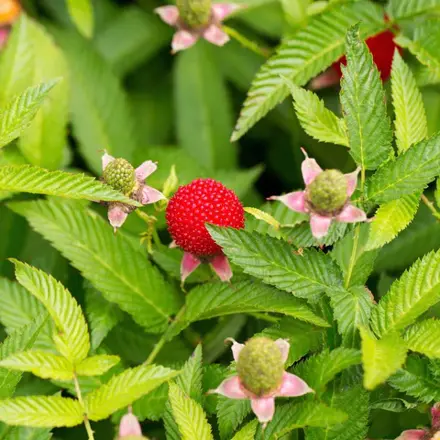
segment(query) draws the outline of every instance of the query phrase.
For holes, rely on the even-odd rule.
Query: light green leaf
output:
[[[210,225],[208,229],[214,239],[223,249],[225,253],[233,262],[243,268],[244,272],[262,279],[266,283],[271,284],[298,297],[315,298],[327,288],[340,285],[340,275],[338,269],[329,256],[315,250],[306,250],[300,255],[295,253],[295,249],[286,242],[264,235],[228,228],[217,227]]]
[[[170,315],[176,312],[180,306],[180,300],[173,286],[165,281],[159,270],[150,263],[141,247],[136,245],[127,237],[122,234],[114,234],[111,227],[99,215],[79,204],[38,201],[24,204],[16,203],[9,205],[14,211],[26,217],[30,222],[32,227],[53,243],[54,247],[62,252],[93,286],[102,293],[107,300],[117,304],[125,311],[133,316],[136,322],[150,332],[157,333],[164,331],[168,324]]]
[[[388,12],[390,16],[396,20],[411,19],[419,15],[430,13],[434,13],[440,10],[440,0],[390,0],[388,7]]]
[[[42,351],[34,350],[15,354],[0,361],[0,367],[2,367],[25,372],[30,372],[39,377],[46,379],[65,380],[69,380],[73,379],[74,373],[74,367],[66,358],[54,354]]]
[[[34,396],[30,397],[19,397],[11,399],[0,400],[0,420],[8,424],[15,425],[22,425],[32,427],[71,427],[82,423],[83,419],[83,411],[78,401],[73,399],[54,396]]]
[[[33,321],[27,325],[12,332],[0,345],[0,359],[4,359],[12,355],[28,350],[32,348],[41,330],[45,325],[48,319],[48,315],[44,314],[39,316]],[[3,368],[0,368],[0,399],[12,396],[16,386],[19,382],[23,374]]]
[[[380,409],[386,411],[397,413],[405,412],[409,410],[417,407],[419,405],[416,403],[412,403],[400,398],[390,398],[386,399],[382,399],[372,403],[371,409]],[[390,379],[392,380],[394,376]]]
[[[396,50],[394,55],[391,80],[393,104],[395,112],[395,130],[396,142],[399,153],[405,152],[410,146],[427,138],[428,132],[426,114],[421,94],[417,86],[414,76],[409,68],[403,60],[399,52]]]
[[[343,76],[341,83],[341,91],[340,98],[346,123],[351,155],[357,164],[363,169],[376,169],[392,154],[392,132],[385,101],[385,96],[379,72],[375,64],[366,44],[361,40],[358,25],[349,29],[346,40],[347,54],[347,66],[342,66]]]
[[[63,50],[69,65],[72,91],[71,96],[71,110],[74,135],[79,142],[79,148],[87,163],[95,173],[101,173],[101,151],[105,149],[112,155],[116,157],[122,157],[131,162],[133,154],[137,147],[137,140],[134,135],[134,122],[125,92],[118,79],[104,60],[94,49],[90,42],[76,33],[58,29],[55,34]]]
[[[78,362],[86,358],[90,348],[88,329],[80,307],[77,302],[66,288],[51,276],[33,267],[16,260],[12,260],[15,265],[15,271],[18,282],[22,285],[44,305],[53,319],[58,330],[53,336],[56,345],[59,351],[72,362]]]
[[[386,335],[378,341],[371,332],[365,327],[360,327],[360,332],[362,340],[362,359],[364,370],[364,387],[369,390],[376,388],[380,384],[384,382],[395,372],[402,366],[406,358],[407,349],[404,342],[398,333],[390,333]]]
[[[122,320],[123,314],[116,304],[110,302],[104,299],[100,293],[91,287],[86,287],[86,303],[85,307],[91,335],[91,344],[92,350],[96,350],[101,344],[111,330]]]
[[[105,373],[116,365],[120,362],[119,356],[109,355],[96,355],[88,358],[82,361],[75,369],[76,373],[80,376],[97,376],[101,375]]]
[[[410,350],[423,354],[431,358],[440,358],[440,347],[439,343],[440,337],[440,321],[433,319],[429,319],[416,323],[408,329],[404,336],[407,345]]]
[[[216,410],[220,435],[221,439],[226,440],[230,439],[233,433],[243,421],[251,411],[250,401],[247,399],[240,400],[230,399],[224,396],[217,396],[217,405]]]
[[[178,425],[182,440],[192,440],[196,439],[201,440],[213,440],[210,426],[207,421],[206,416],[201,406],[195,401],[187,396],[176,384],[170,383],[169,396],[173,414]]]
[[[324,428],[344,422],[347,418],[346,413],[337,409],[329,407],[325,404],[313,401],[304,401],[284,405],[277,408],[274,418],[268,425],[264,432],[264,436],[264,440],[271,440],[280,439],[286,434],[293,430],[307,427],[307,426]],[[262,440],[263,438],[261,435],[256,438]]]
[[[296,86],[293,82],[289,81],[288,84],[294,100],[294,106],[296,113],[301,125],[308,135],[322,142],[327,142],[345,146],[349,146],[345,123],[345,121],[339,118],[331,111],[325,108],[324,103],[316,94],[308,90]]]
[[[93,34],[94,21],[93,12],[93,6],[91,0],[67,0],[68,10],[72,20],[81,33],[85,36],[91,38]]]
[[[202,346],[199,344],[192,355],[186,362],[179,375],[175,380],[176,384],[183,390],[186,395],[198,402],[201,403],[202,397],[202,378],[203,374],[202,351]]]
[[[325,389],[326,385],[334,379],[337,374],[350,367],[361,363],[361,354],[358,350],[340,347],[331,351],[325,350],[319,354],[308,358],[303,362],[296,365],[293,369],[293,373],[305,380],[310,387],[320,395]]]
[[[109,382],[87,395],[85,401],[90,419],[96,421],[104,419],[119,409],[129,405],[133,402],[156,388],[167,381],[179,374],[179,372],[161,366],[149,365],[140,365],[140,366],[126,370],[120,374],[112,377]]]
[[[185,327],[196,321],[208,319],[219,316],[241,313],[264,312],[280,313],[313,323],[319,326],[328,326],[327,322],[316,314],[302,301],[289,294],[252,280],[236,282],[232,285],[219,282],[215,283],[206,283],[193,289],[187,296],[185,312],[181,319],[180,331]]]
[[[430,370],[428,359],[413,355],[408,357],[405,368],[400,370],[390,378],[389,383],[399,391],[416,398],[420,401],[425,403],[438,402],[440,399],[440,383],[439,378],[434,376]]]
[[[421,315],[440,300],[440,251],[436,253],[432,252],[426,255],[421,259],[417,260],[400,278],[393,283],[389,291],[380,301],[377,307],[373,310],[371,318],[371,324],[374,331],[379,336],[402,329],[411,324]]]
[[[236,147],[228,140],[233,127],[231,110],[226,88],[212,58],[211,47],[205,42],[197,45],[190,51],[185,51],[179,55],[175,69],[175,82],[176,86],[175,101],[177,116],[177,135],[180,146],[198,163],[209,168],[228,168],[233,167],[236,161]]]
[[[321,14],[312,18],[306,26],[284,41],[273,56],[263,65],[255,77],[242,108],[241,113],[231,140],[237,140],[246,133],[249,129],[287,96],[289,92],[288,88],[282,76],[289,78],[297,85],[301,86],[305,84],[312,78],[327,68],[343,54],[345,49],[345,36],[347,28],[359,22],[363,22],[362,37],[366,38],[379,32],[385,27],[382,10],[369,2],[360,1],[351,3],[336,3]]]
[[[380,248],[391,241],[404,229],[410,224],[418,210],[420,199],[419,194],[408,194],[399,199],[388,202],[379,207],[375,214],[370,228],[370,232],[366,249],[371,250]]]
[[[84,199],[94,201],[116,201],[130,205],[136,206],[140,206],[140,204],[92,177],[87,176],[83,174],[75,174],[62,171],[49,171],[45,169],[33,166],[25,165],[13,165],[0,167],[0,190],[4,191],[25,192],[50,195],[75,199]]]
[[[366,199],[376,203],[383,203],[397,199],[405,195],[412,194],[422,190],[438,175],[440,167],[440,134],[436,134],[429,139],[418,143],[401,155],[394,161],[390,161],[378,170],[368,181]]]
[[[24,130],[28,127],[34,117],[51,89],[57,84],[58,80],[51,81],[27,88],[22,94],[16,96],[4,107],[0,111],[0,148],[6,145],[22,134]]]
[[[232,439],[233,440],[254,440],[257,428],[258,428],[258,420],[253,420],[255,421],[250,422],[246,425],[238,432],[236,433]]]
[[[52,438],[51,428],[39,428],[17,427],[9,427],[10,429],[6,436],[3,440],[51,440]]]
[[[329,289],[327,292],[331,299],[331,304],[333,309],[334,317],[338,324],[339,333],[343,336],[343,345],[349,347],[356,347],[358,328],[360,326],[367,326],[370,318],[371,311],[373,307],[373,299],[371,295],[364,286],[353,286],[348,289]]]

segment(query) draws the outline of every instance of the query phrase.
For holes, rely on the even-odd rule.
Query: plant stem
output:
[[[85,406],[77,376],[74,373],[74,378],[73,378],[75,389],[77,394],[78,400],[82,407],[84,411],[84,423],[88,436],[88,440],[94,440],[94,434],[90,424],[90,422],[87,415],[87,410]]]
[[[272,51],[268,48],[262,48],[256,43],[250,40],[236,30],[227,26],[222,26],[223,30],[231,37],[238,41],[244,47],[265,58],[269,58]]]
[[[438,220],[440,220],[440,212],[438,211],[437,210],[432,202],[423,194],[421,195],[421,199],[432,213],[434,217]]]

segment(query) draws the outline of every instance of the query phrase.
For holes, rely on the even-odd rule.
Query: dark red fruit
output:
[[[245,223],[243,206],[235,193],[227,188],[221,183],[212,179],[197,179],[187,185],[181,186],[169,202],[166,212],[166,218],[170,234],[178,246],[185,251],[197,256],[211,256],[221,254],[221,248],[213,240],[205,227],[205,223],[211,223],[215,225],[243,229]]]
[[[365,41],[368,47],[373,56],[373,59],[380,73],[382,81],[386,81],[390,77],[393,58],[395,49],[398,48],[401,50],[394,42],[394,35],[391,30],[387,30],[377,35],[369,38]],[[347,61],[345,56],[342,56],[332,67],[336,70],[340,77],[342,77],[341,64],[346,65]]]

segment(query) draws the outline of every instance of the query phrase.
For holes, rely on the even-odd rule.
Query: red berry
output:
[[[220,246],[216,244],[205,227],[205,223],[211,223],[215,225],[243,229],[245,223],[243,206],[235,193],[227,188],[221,183],[212,179],[196,179],[187,185],[181,186],[169,202],[166,212],[166,218],[170,234],[178,246],[185,251],[197,256],[208,256],[217,255],[222,253]]]
[[[395,49],[398,48],[401,50],[394,42],[394,35],[391,30],[387,30],[379,34],[369,38],[366,41],[368,47],[373,56],[373,59],[380,73],[382,81],[386,81],[390,77],[393,58]],[[340,77],[342,77],[341,64],[346,65],[347,61],[345,56],[342,56],[337,62],[333,64],[333,68],[336,70]]]

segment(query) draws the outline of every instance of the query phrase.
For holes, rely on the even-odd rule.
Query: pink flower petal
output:
[[[241,351],[244,347],[246,345],[239,343],[232,338],[228,338],[224,341],[227,342],[232,342],[231,351],[232,349],[234,361],[238,362],[238,358]]]
[[[434,405],[431,410],[432,426],[433,427],[437,429],[440,429],[440,404],[438,403]]]
[[[282,196],[273,196],[268,198],[268,200],[276,200],[280,201],[293,211],[300,212],[307,212],[307,208],[305,198],[305,191],[297,191],[295,192],[288,193]]]
[[[349,204],[344,207],[344,209],[336,216],[336,220],[340,222],[350,223],[361,222],[367,220],[367,218],[366,213],[362,210],[350,204]]]
[[[132,436],[141,436],[142,432],[141,427],[137,418],[132,414],[130,413],[123,416],[120,423],[119,430],[119,435],[121,439],[125,437]]]
[[[218,255],[213,258],[210,263],[211,266],[215,272],[219,277],[221,281],[225,282],[229,281],[232,277],[233,275],[232,270],[229,264],[228,258],[224,255]]]
[[[402,432],[402,434],[395,440],[421,440],[425,437],[426,433],[424,430],[409,430]]]
[[[275,340],[275,344],[277,345],[281,352],[283,363],[284,363],[287,361],[290,348],[290,344],[289,343],[286,339],[280,339],[282,338]]]
[[[286,372],[284,372],[282,382],[280,387],[275,396],[282,397],[294,397],[301,396],[308,393],[314,392],[307,384],[307,383],[297,376]]]
[[[214,24],[211,24],[203,33],[203,38],[209,42],[213,44],[218,46],[222,46],[227,43],[230,39],[230,37],[218,26]]]
[[[327,70],[310,81],[309,88],[312,90],[320,90],[320,89],[340,84],[340,79],[339,74],[332,68],[327,69]]]
[[[331,217],[327,217],[312,213],[310,219],[310,223],[312,234],[314,237],[318,239],[323,237],[327,235],[332,219]]]
[[[350,197],[354,192],[357,186],[357,178],[361,168],[359,167],[353,172],[345,175],[347,182],[347,196]]]
[[[177,7],[173,6],[169,5],[171,6],[165,6],[154,9],[154,12],[157,13],[164,22],[171,26],[176,26],[177,23],[179,18],[179,11]]]
[[[225,18],[237,10],[242,8],[244,6],[240,5],[231,3],[218,3],[212,5],[212,12],[215,20],[219,21],[217,22],[222,22]]]
[[[102,161],[102,169],[104,170],[108,165],[110,163],[116,159],[114,157],[110,155],[105,152],[101,159]]]
[[[254,413],[257,417],[260,422],[264,424],[272,420],[275,410],[275,401],[274,397],[269,397],[265,398],[264,397],[260,398],[255,398],[251,399],[251,406]]]
[[[108,213],[108,219],[115,232],[116,232],[117,228],[121,227],[122,225],[125,221],[128,215],[124,210],[120,207],[116,205],[109,208]]]
[[[305,155],[305,159],[302,163],[301,167],[303,179],[306,185],[309,185],[316,177],[318,175],[323,171],[319,165],[317,163],[315,159],[310,159],[304,149],[302,149],[303,154]]]
[[[172,240],[168,247],[171,249],[178,248],[178,247],[177,243],[173,240]]]
[[[174,35],[172,42],[172,52],[175,53],[179,51],[184,50],[194,45],[198,41],[198,36],[188,31],[184,30],[178,30]]]
[[[142,200],[141,202],[143,205],[155,203],[160,200],[166,199],[166,197],[159,191],[151,187],[145,185],[142,191]]]
[[[185,251],[181,262],[181,279],[182,283],[184,282],[189,275],[197,269],[197,268],[201,263],[199,259],[195,256],[190,253],[186,252]]]
[[[241,385],[240,380],[238,376],[232,376],[221,383],[218,388],[209,392],[212,393],[216,393],[227,397],[233,399],[244,399],[248,398],[242,386]]]
[[[157,170],[157,164],[150,160],[144,162],[138,167],[136,169],[136,179],[142,182],[149,176]]]
[[[0,28],[0,49],[6,44],[9,36],[10,30],[6,28]]]

